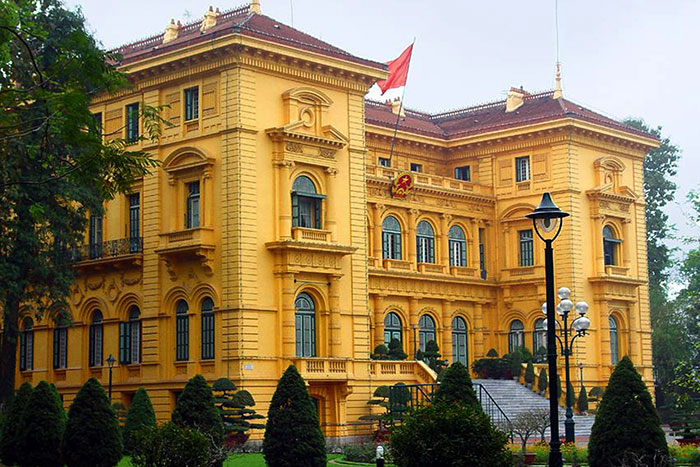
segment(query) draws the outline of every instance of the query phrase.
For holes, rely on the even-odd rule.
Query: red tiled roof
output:
[[[636,135],[654,138],[653,136],[576,104],[563,98],[552,99],[553,91],[526,95],[522,106],[512,112],[505,113],[506,100],[458,110],[435,114],[431,114],[406,110],[406,118],[399,121],[399,129],[408,132],[414,132],[425,135],[450,139],[467,136],[564,118],[573,118],[613,128]],[[396,123],[396,115],[391,112],[391,105],[366,100],[366,123],[393,128]]]
[[[294,47],[332,57],[384,70],[385,64],[354,56],[343,50],[275,20],[267,16],[250,12],[249,5],[222,12],[218,17],[216,25],[204,33],[200,32],[201,20],[182,26],[176,39],[163,45],[164,32],[137,42],[125,45],[114,50],[122,56],[121,65],[126,64],[198,43],[206,42],[218,37],[235,34],[240,34]]]

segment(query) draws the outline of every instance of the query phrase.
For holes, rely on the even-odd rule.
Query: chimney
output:
[[[401,100],[398,96],[397,98],[390,102],[391,107],[393,115],[398,115],[400,110],[400,116],[405,118],[405,110],[403,106],[402,105]]]
[[[512,112],[516,110],[522,106],[524,102],[524,98],[530,94],[520,88],[511,87],[508,93],[506,101],[506,113]]]
[[[252,0],[249,6],[249,12],[257,14],[261,14],[261,7],[260,0]]]
[[[163,44],[166,44],[176,39],[182,26],[179,20],[176,24],[174,19],[171,19],[171,22],[167,25],[164,36],[163,40]]]

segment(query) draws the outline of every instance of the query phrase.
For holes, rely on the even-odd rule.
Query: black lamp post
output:
[[[115,361],[115,359],[112,354],[109,354],[109,355],[106,360],[108,365],[109,371],[108,397],[111,405],[112,389],[112,372]]]
[[[579,377],[580,385],[581,389],[583,389],[583,368],[584,366],[582,362],[579,362],[578,366],[579,366],[580,373]]]
[[[565,438],[567,443],[575,442],[575,426],[573,418],[573,402],[574,396],[571,391],[570,366],[570,357],[572,353],[573,345],[577,337],[585,336],[590,326],[590,321],[585,315],[590,306],[584,301],[579,301],[574,305],[570,299],[570,289],[563,287],[558,290],[557,296],[561,300],[556,309],[558,315],[563,319],[563,325],[561,329],[563,336],[563,341],[559,336],[555,336],[560,345],[562,353],[565,357],[566,402]],[[579,315],[577,318],[573,319],[569,328],[568,320],[569,314],[574,307]],[[542,304],[543,312],[546,308],[546,304]],[[580,363],[581,372],[583,367]]]
[[[526,216],[533,220],[534,228],[539,238],[545,242],[545,257],[547,332],[547,351],[549,375],[550,413],[550,428],[551,432],[549,462],[549,467],[562,467],[563,463],[560,447],[558,415],[557,384],[557,379],[556,326],[554,298],[554,267],[552,243],[560,233],[563,223],[563,218],[570,215],[560,210],[553,202],[549,193],[545,192],[539,205],[533,212]]]

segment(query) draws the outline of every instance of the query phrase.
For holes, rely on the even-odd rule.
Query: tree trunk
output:
[[[8,297],[3,318],[4,327],[3,332],[3,337],[0,344],[0,412],[6,412],[14,394],[15,378],[17,359],[16,361],[18,339],[19,333],[18,327],[19,321],[19,300],[15,297]]]

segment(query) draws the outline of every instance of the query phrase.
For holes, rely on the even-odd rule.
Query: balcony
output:
[[[160,247],[154,251],[163,258],[168,272],[172,277],[176,277],[173,264],[178,261],[195,260],[199,261],[204,271],[208,275],[213,275],[214,252],[215,248],[214,229],[207,227],[198,227],[189,229],[160,233]]]
[[[323,242],[331,242],[331,232],[326,230],[313,229],[309,228],[297,227],[292,228],[292,235],[294,240],[300,241]]]
[[[71,259],[75,267],[80,268],[89,267],[98,268],[103,265],[109,265],[110,267],[136,265],[140,264],[143,251],[143,237],[133,237],[107,241],[100,243],[92,243],[83,245],[75,249],[71,253]]]
[[[439,189],[471,194],[479,196],[493,197],[493,187],[447,177],[422,173],[414,173],[416,188]],[[377,166],[367,166],[366,171],[369,178],[388,183],[399,175],[405,171],[392,168]]]
[[[293,363],[300,373],[304,380],[309,381],[345,381],[352,377],[353,372],[352,367],[353,362],[347,359],[314,357],[304,358],[299,357],[293,359]]]
[[[437,374],[432,370],[422,361],[371,361],[369,364],[369,373],[372,379],[395,382],[400,381],[409,384],[417,381],[420,383],[434,383],[437,378]]]

